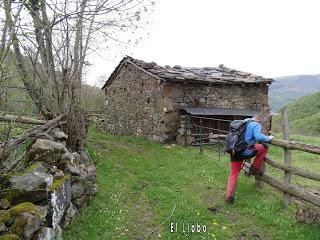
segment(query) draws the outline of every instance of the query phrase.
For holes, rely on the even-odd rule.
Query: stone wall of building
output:
[[[114,78],[112,83],[105,89],[106,103],[106,116],[104,124],[104,130],[113,134],[142,136],[152,140],[159,141],[163,140],[156,133],[162,130],[156,126],[161,120],[161,113],[159,107],[157,107],[157,99],[161,98],[162,90],[163,86],[159,84],[157,79],[137,68],[133,64],[127,63]]]
[[[258,112],[265,111],[268,115],[268,85],[264,84],[258,85],[214,85],[210,86],[206,85],[172,85],[164,84],[162,102],[164,103],[163,108],[166,108],[167,112],[165,115],[170,114],[174,115],[178,118],[170,119],[176,121],[176,124],[171,123],[172,131],[169,135],[171,139],[172,134],[176,134],[178,129],[180,112],[179,110],[181,106],[217,107],[218,108],[233,108],[258,110]],[[264,124],[267,130],[269,122],[267,117]]]
[[[165,101],[176,103],[168,108],[177,108],[178,105],[185,104],[189,106],[214,107],[227,108],[254,109],[261,111],[263,107],[268,106],[268,85],[264,84],[258,85],[214,85],[210,86],[206,85],[197,85],[168,85],[164,87],[164,93]]]

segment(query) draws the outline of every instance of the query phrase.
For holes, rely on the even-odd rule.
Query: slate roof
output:
[[[112,79],[118,72],[125,63],[130,63],[150,74],[164,81],[174,82],[195,83],[203,83],[226,84],[257,84],[261,83],[266,84],[271,84],[274,80],[270,78],[264,78],[260,76],[245,72],[240,71],[230,68],[228,68],[222,64],[217,67],[205,67],[201,68],[191,67],[182,67],[177,65],[172,67],[167,65],[163,67],[159,65],[154,62],[147,62],[140,60],[138,60],[128,56],[125,56],[121,61],[102,88],[103,89],[110,83]]]

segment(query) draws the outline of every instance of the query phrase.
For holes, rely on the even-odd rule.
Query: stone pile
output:
[[[66,146],[67,135],[59,129],[54,129],[48,134],[41,134],[35,140],[27,149],[27,161],[28,167],[22,172],[0,175],[0,239],[34,239],[41,240],[62,239],[62,229],[70,224],[80,209],[86,207],[90,199],[97,193],[96,176],[96,170],[89,157],[86,152],[69,152]]]

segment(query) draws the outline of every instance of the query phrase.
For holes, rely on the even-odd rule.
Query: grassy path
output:
[[[199,155],[198,149],[178,147],[169,147],[133,137],[121,137],[105,135],[92,129],[90,131],[89,152],[97,164],[99,193],[86,209],[84,209],[72,225],[64,231],[64,239],[145,239],[147,235],[169,217],[174,209],[173,215],[169,220],[148,236],[148,239],[308,239],[320,239],[320,225],[303,225],[296,223],[294,216],[294,205],[284,211],[281,205],[281,194],[268,187],[260,191],[255,188],[253,178],[240,177],[236,197],[236,204],[230,206],[225,204],[223,198],[228,171],[225,165],[227,161],[226,157],[222,160],[223,164],[219,164],[214,160]],[[188,227],[187,223],[206,225],[207,233],[184,233],[182,229],[183,222]],[[170,233],[170,222],[178,223],[178,232]]]

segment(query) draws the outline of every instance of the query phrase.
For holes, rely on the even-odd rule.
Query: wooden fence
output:
[[[265,163],[273,167],[284,171],[284,181],[282,182],[266,174],[262,175],[261,177],[257,177],[258,181],[262,181],[274,187],[283,192],[283,203],[286,208],[290,203],[290,197],[293,196],[302,199],[320,207],[320,195],[311,192],[299,187],[292,184],[292,175],[296,175],[302,177],[314,180],[320,182],[320,173],[295,167],[292,166],[293,158],[292,160],[291,150],[296,150],[320,155],[320,146],[316,146],[297,142],[290,141],[288,122],[287,108],[286,107],[282,109],[282,122],[283,140],[277,139],[272,140],[271,144],[277,146],[282,147],[284,152],[284,164],[273,160],[267,157]]]
[[[293,150],[306,152],[308,153],[320,155],[320,146],[317,146],[294,141],[290,141],[288,122],[287,108],[283,108],[282,113],[282,121],[283,139],[273,139],[271,143],[273,145],[283,148],[284,154],[284,159],[283,163],[271,159],[266,156],[265,164],[278,169],[284,171],[284,181],[281,181],[273,177],[266,174],[256,177],[256,186],[261,188],[263,182],[272,186],[283,192],[283,203],[286,208],[290,204],[291,196],[299,198],[320,207],[320,195],[304,189],[300,187],[293,185],[292,180],[292,175],[295,175],[320,182],[320,173],[292,166],[292,161],[291,151]],[[203,131],[205,130],[214,131],[217,141],[225,138],[224,130],[212,128],[204,126],[193,126],[191,123],[189,126],[198,128],[196,142],[192,144],[200,147],[200,153],[203,154],[203,145],[211,145],[210,141],[206,141],[209,137],[208,132]],[[187,133],[185,136],[185,142],[187,142]],[[219,119],[212,119],[212,121],[219,121]]]

